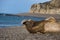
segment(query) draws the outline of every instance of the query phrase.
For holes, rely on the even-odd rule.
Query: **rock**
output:
[[[47,2],[42,3],[34,4],[31,6],[30,13],[34,13],[47,14],[60,14],[60,2],[59,4],[60,0],[55,1],[57,0],[52,0]]]

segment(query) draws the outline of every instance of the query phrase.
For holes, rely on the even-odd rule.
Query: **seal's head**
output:
[[[33,25],[33,20],[29,19],[30,20],[23,20],[21,23],[25,25]]]

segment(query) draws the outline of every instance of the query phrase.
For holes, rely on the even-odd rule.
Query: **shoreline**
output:
[[[0,14],[1,15],[2,15],[6,16],[4,15],[9,16],[30,16],[41,17],[46,17],[51,16],[56,17],[54,16],[59,17],[60,17],[60,14],[45,14],[33,13],[20,13],[16,14]]]
[[[16,27],[10,26],[12,27],[4,28],[0,28],[0,40],[60,40],[60,33],[56,34],[55,33],[51,34],[49,33],[43,34],[39,33],[35,34],[31,34],[26,30],[25,26],[14,26]],[[60,15],[55,15],[53,16],[57,18],[56,19],[60,21]],[[52,16],[54,15],[41,15],[38,17],[45,17]],[[27,16],[25,15],[20,15],[23,16]],[[37,17],[39,15],[35,15]],[[27,15],[29,16],[28,13]],[[33,16],[33,15],[29,15],[32,16]]]

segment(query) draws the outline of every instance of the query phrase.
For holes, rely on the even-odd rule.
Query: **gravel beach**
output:
[[[4,28],[0,28],[0,40],[60,40],[60,34],[58,33],[54,34],[56,33],[51,33],[53,34],[49,33],[43,34],[39,33],[35,34],[30,34],[23,25],[22,27],[16,27]]]

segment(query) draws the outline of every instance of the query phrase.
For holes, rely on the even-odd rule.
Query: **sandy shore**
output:
[[[53,34],[49,33],[43,34],[39,33],[35,34],[31,34],[26,30],[27,29],[23,26],[19,27],[15,27],[5,28],[0,28],[0,40],[60,40],[60,33],[54,34],[56,33],[51,33]],[[54,16],[59,19],[60,22],[60,15],[51,15]],[[48,15],[44,15],[44,17],[48,17],[50,15],[46,16]],[[41,14],[40,17],[43,17]],[[37,16],[39,16],[38,14]],[[32,14],[32,16],[33,16],[33,15]]]
[[[5,28],[0,28],[0,40],[60,40],[60,34],[59,33],[57,34],[53,34],[49,33],[43,34],[39,33],[35,34],[31,34],[24,28],[26,27],[21,26],[23,27],[17,27]]]

